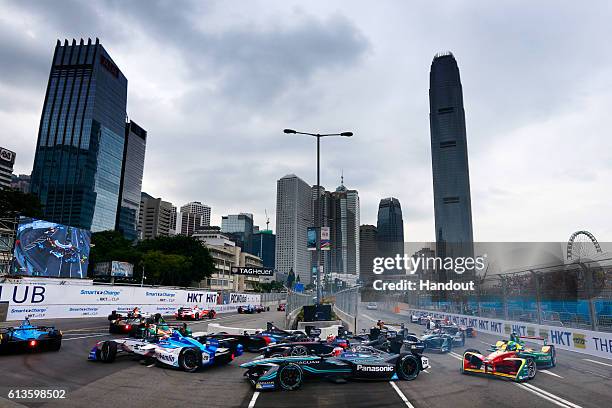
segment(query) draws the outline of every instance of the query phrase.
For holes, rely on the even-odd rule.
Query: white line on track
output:
[[[612,367],[612,364],[610,364],[594,360],[585,358],[584,361],[586,361],[602,365],[610,367]]]
[[[154,367],[156,364],[154,363],[149,365],[145,366],[148,368]]]
[[[451,351],[451,352],[447,353],[451,356],[457,359],[462,360],[463,360],[463,356],[460,355],[456,353]]]
[[[544,373],[549,375],[552,376],[559,378],[565,378],[561,376],[548,370],[538,370],[538,372]]]
[[[559,406],[566,408],[583,408],[578,405],[564,399],[556,395],[546,391],[527,383],[516,383],[514,384],[530,392]]]
[[[67,333],[69,334],[63,333],[63,338],[65,339],[70,336],[80,336],[84,334],[85,333]],[[103,333],[97,332],[99,333],[89,333],[87,334],[92,336],[96,335],[106,335],[110,333]]]
[[[248,406],[248,408],[253,408],[255,405],[257,399],[260,393],[261,392],[256,391],[255,393],[254,391],[253,397],[252,397]]]
[[[73,337],[65,339],[62,339],[62,341],[67,341],[81,339],[87,338],[98,337],[108,336],[110,334],[96,334],[94,335],[83,336],[77,337]]]
[[[394,382],[390,381],[389,383],[399,396],[405,404],[406,406],[410,408],[414,408],[414,407],[403,393],[399,388]]]

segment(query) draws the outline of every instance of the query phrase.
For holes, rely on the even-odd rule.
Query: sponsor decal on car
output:
[[[357,366],[357,371],[370,372],[390,372],[394,371],[394,367],[392,366],[367,366],[359,364]]]

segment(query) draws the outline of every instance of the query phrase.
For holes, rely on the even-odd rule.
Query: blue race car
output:
[[[33,326],[27,318],[17,327],[0,328],[0,353],[20,352],[29,351],[58,351],[61,347],[62,335],[61,331],[52,326]]]
[[[203,342],[199,341],[200,337],[196,333],[193,338],[185,336],[175,329],[170,336],[164,338],[150,337],[143,339],[137,339],[129,338],[108,340],[97,342],[89,354],[88,360],[110,363],[114,361],[118,354],[124,353],[155,361],[161,364],[171,366],[192,373],[201,367],[230,363],[235,357],[242,355],[244,347],[236,342],[222,341],[212,338],[208,339],[201,338]]]

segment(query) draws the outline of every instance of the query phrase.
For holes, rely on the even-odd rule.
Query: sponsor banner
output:
[[[317,233],[316,228],[312,227],[308,227],[307,232],[307,249],[312,251],[316,250],[317,244]]]
[[[231,267],[231,273],[236,275],[257,276],[274,276],[274,269],[270,268],[250,267]]]
[[[510,321],[481,317],[448,313],[409,308],[407,313],[424,313],[437,318],[447,319],[459,325],[473,328],[477,331],[499,335],[500,339],[507,337],[510,333],[514,332],[521,336],[543,337],[549,343],[559,349],[574,351],[608,359],[612,359],[612,333],[600,332],[555,326],[540,325],[532,323]]]
[[[321,250],[330,250],[331,248],[330,227],[321,227],[321,229],[320,246]]]
[[[5,301],[9,303],[7,320],[19,320],[29,316],[34,319],[106,316],[114,310],[126,312],[137,306],[145,313],[173,314],[180,306],[198,306],[205,309],[213,309],[219,313],[236,311],[238,306],[257,305],[261,304],[261,294],[229,293],[223,296],[216,292],[192,290],[103,285],[90,285],[86,286],[70,285],[9,284],[2,283],[0,287],[0,301]]]

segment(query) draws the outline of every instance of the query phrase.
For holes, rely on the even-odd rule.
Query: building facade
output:
[[[171,226],[172,210],[173,206],[171,203],[164,201],[160,198],[155,198],[144,192],[141,195],[141,199],[139,212],[138,237],[140,240],[153,239],[159,236],[168,236],[172,235]]]
[[[340,186],[330,196],[328,213],[330,218],[327,221],[330,227],[331,248],[330,253],[331,270],[328,272],[343,275],[355,275],[355,280],[359,273],[360,266],[360,244],[359,240],[360,232],[359,228],[360,224],[360,211],[359,196],[357,191],[347,189],[342,182]]]
[[[13,179],[13,168],[15,161],[16,153],[8,149],[0,147],[0,189],[12,187],[11,186]]]
[[[190,202],[180,207],[180,212],[189,213],[198,215],[202,216],[201,221],[201,226],[210,226],[211,216],[211,207],[203,204],[201,202],[193,201],[195,202]]]
[[[263,265],[264,267],[273,269],[275,266],[275,258],[276,236],[271,230],[260,230],[253,233],[252,246],[253,254],[262,259]]]
[[[197,214],[189,212],[180,211],[174,216],[176,220],[172,223],[175,225],[175,234],[178,235],[192,236],[196,231],[197,229],[202,227],[202,223],[203,217],[201,214]]]
[[[134,121],[130,121],[125,124],[125,137],[120,189],[121,193],[117,212],[116,225],[115,229],[123,233],[126,238],[130,240],[134,240],[138,238],[137,230],[139,219],[139,212],[144,165],[146,145],[147,132],[139,126]]]
[[[277,182],[276,225],[277,232],[276,241],[276,268],[279,273],[288,274],[292,269],[296,276],[300,276],[300,281],[306,285],[312,282],[311,261],[311,255],[307,249],[307,229],[311,224],[311,217],[312,197],[311,188],[306,182],[295,175],[291,174],[281,178]]]
[[[43,206],[44,218],[51,221],[97,231],[114,229],[119,201],[124,142],[127,94],[127,79],[97,39],[94,43],[87,41],[57,43],[54,54],[42,112],[32,175],[31,192],[38,196]]]
[[[398,199],[391,197],[380,200],[377,219],[377,238],[378,256],[385,257],[394,257],[397,255],[404,256],[404,238],[403,221],[401,205]],[[387,271],[390,273],[396,273],[400,271]]]
[[[254,253],[252,248],[253,230],[253,214],[241,213],[232,215],[222,216],[221,231],[231,236],[242,250],[243,252]]]
[[[360,225],[360,273],[359,273],[361,281],[365,287],[371,287],[375,277],[373,270],[374,258],[378,257],[377,238],[377,229],[375,225]]]
[[[29,175],[19,174],[21,175],[13,175],[10,187],[15,190],[19,191],[23,193],[30,193],[31,189],[30,187],[31,183],[31,176]]]
[[[433,180],[436,248],[437,255],[443,257],[458,257],[473,256],[473,234],[466,130],[462,88],[458,66],[452,53],[436,54],[431,66],[429,96],[430,100],[430,122]]]

